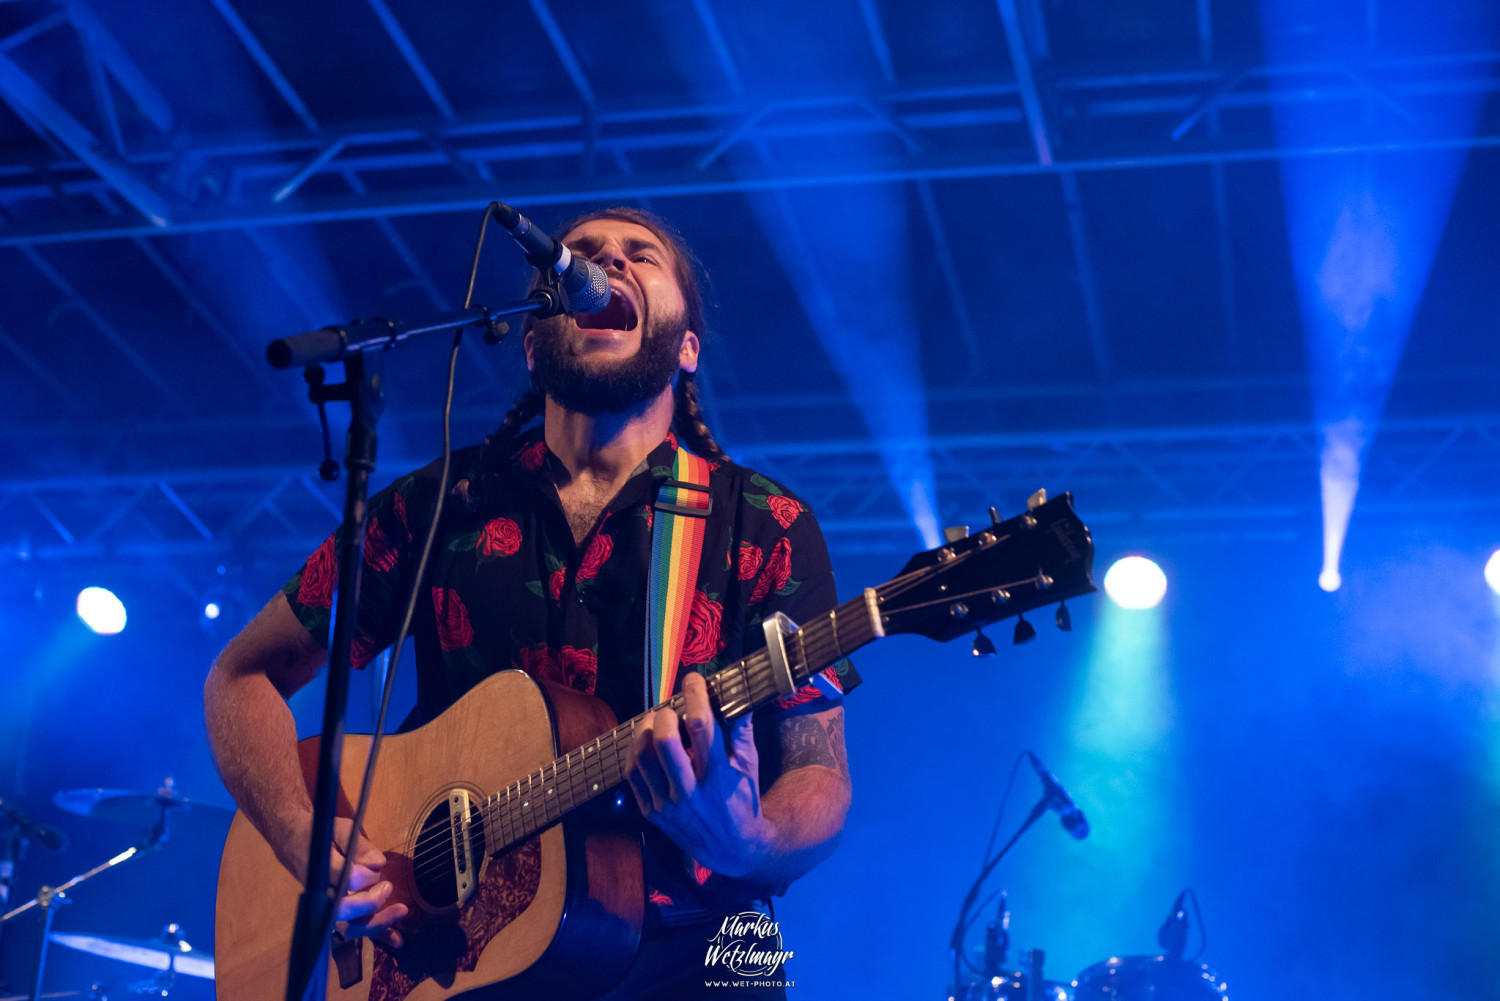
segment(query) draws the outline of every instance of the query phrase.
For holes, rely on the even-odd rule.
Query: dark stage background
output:
[[[301,379],[261,362],[267,340],[358,316],[426,317],[460,303],[480,210],[493,197],[513,202],[547,228],[597,203],[640,203],[675,221],[709,267],[711,308],[703,380],[710,421],[731,455],[790,485],[820,513],[844,598],[889,577],[943,527],[1018,512],[1033,489],[1070,490],[1097,543],[1096,580],[1122,555],[1150,556],[1169,578],[1160,606],[1127,612],[1101,594],[1073,602],[1071,634],[1037,613],[1038,640],[977,660],[968,647],[897,636],[857,656],[866,683],[847,702],[855,803],[840,850],[778,904],[796,998],[945,998],[948,930],[981,857],[1015,756],[1032,748],[1072,791],[1094,830],[1075,842],[1049,817],[1026,835],[989,884],[1009,889],[1014,950],[1045,948],[1048,974],[1062,981],[1111,956],[1155,953],[1157,927],[1184,886],[1195,889],[1210,936],[1202,956],[1240,999],[1490,997],[1500,912],[1500,601],[1482,573],[1500,538],[1500,199],[1499,35],[1489,0],[1290,2],[1267,0],[721,3],[421,5],[417,0],[93,2],[0,0],[0,794],[71,837],[62,854],[32,849],[17,867],[16,901],[104,860],[138,833],[57,810],[57,790],[160,786],[227,808],[204,742],[200,685],[214,655],[334,526],[342,489],[316,479],[321,443]],[[149,938],[175,920],[195,945],[212,948],[215,871],[228,813],[184,815],[166,848],[80,889],[57,930]],[[408,345],[392,361],[377,485],[436,454],[444,345]],[[516,342],[489,349],[470,337],[459,364],[454,439],[471,443],[492,428],[526,378]],[[56,948],[47,988],[74,991],[99,978],[118,996],[142,971]],[[491,234],[477,288],[486,302],[517,295],[528,277],[512,245]],[[90,635],[72,611],[83,585],[109,586],[129,609],[119,636]],[[22,990],[35,952],[35,923],[22,920],[0,938],[0,981]],[[1000,829],[1007,835],[1040,792],[1023,768]],[[349,718],[369,720],[371,678],[360,676]],[[305,733],[320,716],[318,691],[295,700]],[[208,984],[184,981],[178,997],[209,998]]]

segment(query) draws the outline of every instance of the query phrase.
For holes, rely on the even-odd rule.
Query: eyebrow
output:
[[[666,252],[664,247],[654,240],[647,238],[630,236],[623,241],[623,246],[627,254],[642,249],[653,250],[665,256]],[[577,253],[588,255],[596,251],[602,243],[601,238],[589,236],[581,238],[568,242],[570,249]]]

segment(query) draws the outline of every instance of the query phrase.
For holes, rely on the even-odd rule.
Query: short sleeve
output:
[[[360,606],[351,651],[351,666],[361,668],[395,640],[411,585],[411,572],[416,556],[413,540],[425,538],[425,514],[430,508],[431,498],[418,498],[419,486],[416,476],[404,476],[369,499],[365,524]],[[349,533],[342,527],[329,536],[281,589],[290,607],[309,634],[326,647],[330,644],[333,603],[337,590],[338,564]]]
[[[756,629],[764,619],[781,611],[799,625],[823,615],[838,605],[836,585],[826,544],[813,514],[798,498],[765,477],[751,476],[748,499],[755,513],[771,520],[770,544],[757,547],[753,542],[746,544],[759,551],[759,565],[752,577],[754,581],[746,609]],[[777,700],[767,711],[776,714],[817,712],[834,706],[862,680],[847,656],[822,671],[836,695],[830,696],[821,688],[810,683],[791,695]],[[746,549],[741,555],[741,567],[757,560],[756,553]]]

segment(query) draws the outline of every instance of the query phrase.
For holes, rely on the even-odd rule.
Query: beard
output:
[[[586,361],[568,350],[567,337],[568,315],[539,319],[532,328],[536,335],[533,352],[532,384],[566,409],[591,417],[628,411],[658,397],[672,383],[680,367],[679,353],[688,325],[686,317],[681,311],[659,320],[647,314],[641,323],[641,343],[634,356],[621,360]]]

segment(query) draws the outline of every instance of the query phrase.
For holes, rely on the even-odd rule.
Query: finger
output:
[[[354,852],[356,862],[374,869],[380,868],[385,863],[385,854],[367,837],[362,832],[355,842]],[[338,850],[342,852],[349,843],[349,839],[352,828],[352,819],[345,817],[335,818],[334,841]]]
[[[705,678],[695,672],[684,679],[683,688],[686,704],[684,725],[691,745],[690,754],[693,763],[695,776],[700,778],[705,774],[713,756],[721,750],[718,738],[716,720],[709,701]]]
[[[339,901],[337,920],[353,921],[373,915],[384,906],[394,888],[390,882],[379,882],[366,891],[351,892]]]
[[[667,802],[668,784],[655,748],[656,736],[653,728],[645,728],[638,736],[638,755],[632,775],[633,782],[638,781],[642,786],[646,801],[643,812],[659,812]]]
[[[758,775],[758,752],[755,742],[753,718],[749,713],[735,721],[731,726],[728,742],[730,756],[739,770],[751,775]]]
[[[682,743],[679,724],[676,714],[667,708],[657,713],[654,747],[661,772],[666,782],[668,799],[674,803],[680,803],[695,790],[696,783],[693,763]]]
[[[364,936],[391,941],[388,936],[395,932],[399,944],[399,934],[394,926],[410,912],[406,904],[394,903],[382,907],[371,914],[348,921],[344,933],[346,937]]]

